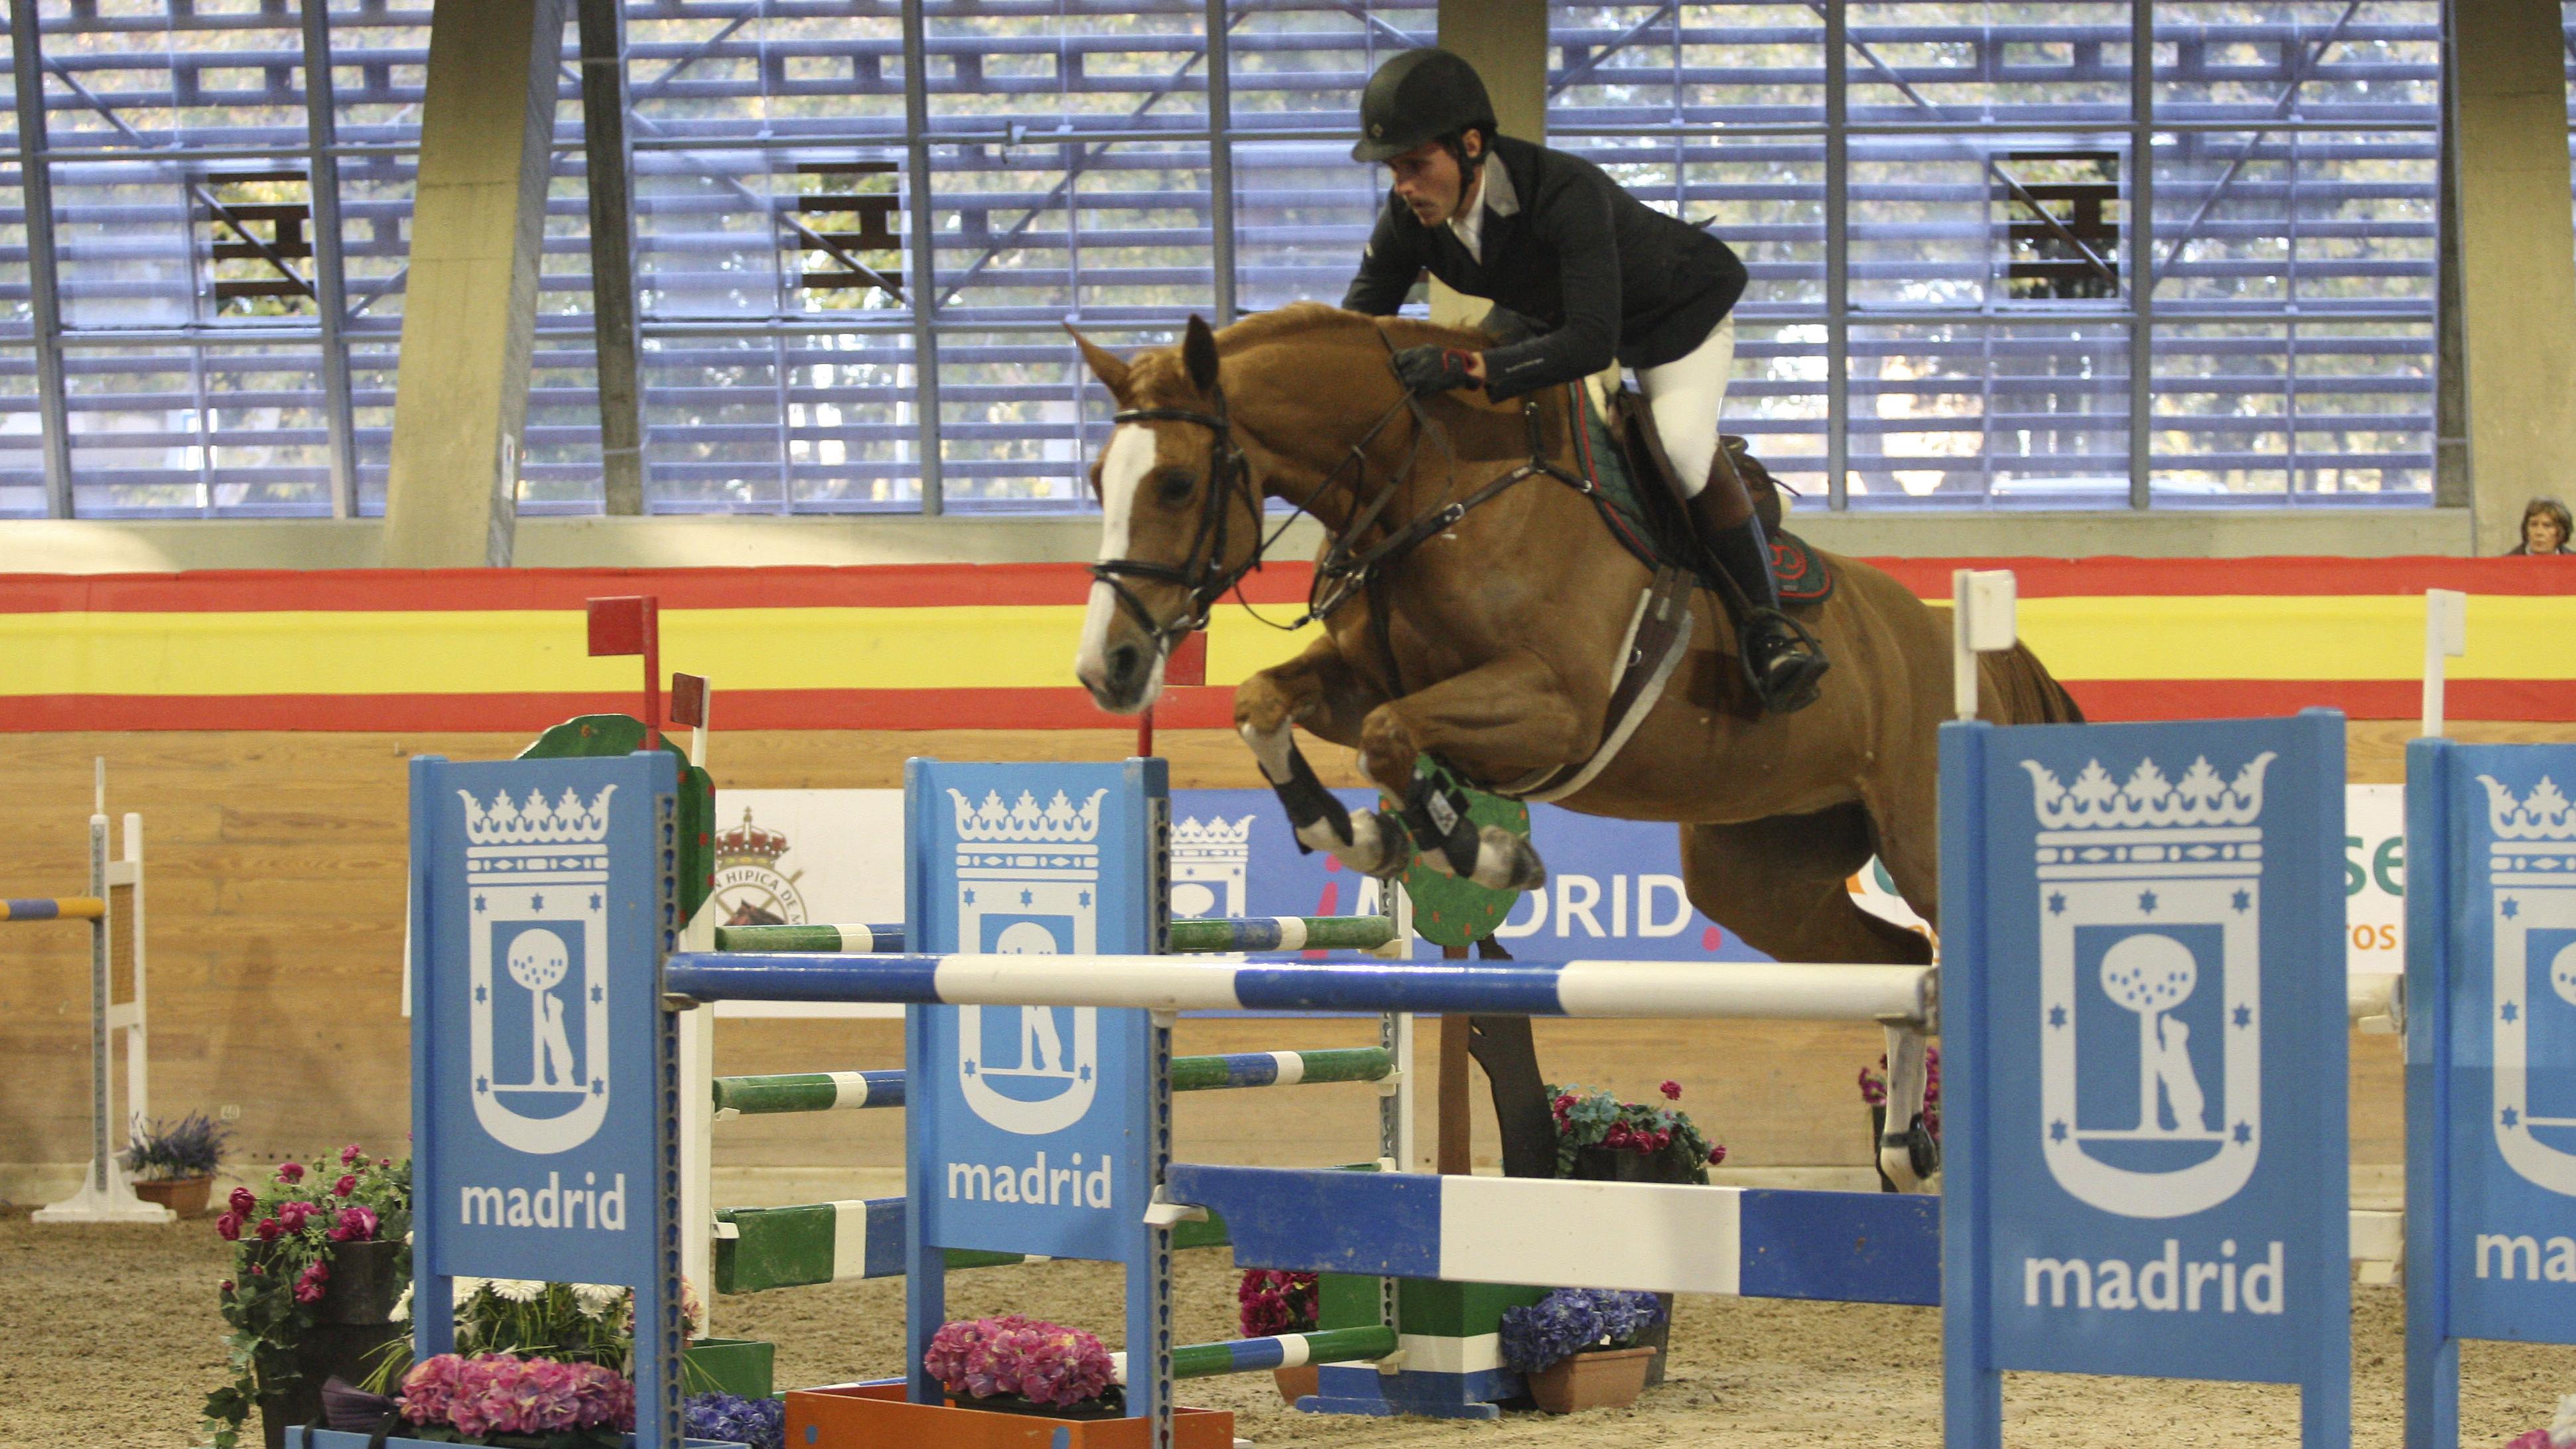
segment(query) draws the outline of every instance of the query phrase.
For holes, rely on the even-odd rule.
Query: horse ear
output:
[[[1129,364],[1087,338],[1068,324],[1066,329],[1076,342],[1087,365],[1116,398],[1125,400],[1131,369]]]
[[[1182,350],[1186,372],[1193,386],[1202,394],[1213,394],[1218,383],[1219,359],[1213,331],[1202,317],[1194,313],[1189,319]]]

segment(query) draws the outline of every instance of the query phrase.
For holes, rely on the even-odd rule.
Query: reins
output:
[[[1112,414],[1113,425],[1163,420],[1209,428],[1213,438],[1210,476],[1201,515],[1186,562],[1176,566],[1126,558],[1102,560],[1090,568],[1163,654],[1188,634],[1205,626],[1213,605],[1261,566],[1268,550],[1349,471],[1355,500],[1366,489],[1368,449],[1399,414],[1411,411],[1417,424],[1402,461],[1378,490],[1333,537],[1316,570],[1305,613],[1284,625],[1264,617],[1242,600],[1255,620],[1286,632],[1329,619],[1356,595],[1373,587],[1384,571],[1473,511],[1531,477],[1551,476],[1589,498],[1597,492],[1596,484],[1546,457],[1537,410],[1524,407],[1530,447],[1527,460],[1464,496],[1409,521],[1366,549],[1356,547],[1411,481],[1425,438],[1436,438],[1455,463],[1456,455],[1422,397],[1408,391],[1374,421],[1267,537],[1260,537],[1243,565],[1224,565],[1228,520],[1239,487],[1259,532],[1262,494],[1234,437],[1230,412],[1221,383],[1213,391],[1212,411],[1167,407],[1131,408]],[[1126,582],[1130,578],[1171,584],[1186,591],[1190,602],[1183,616],[1158,625]],[[1374,329],[1391,356],[1395,347],[1382,327]]]

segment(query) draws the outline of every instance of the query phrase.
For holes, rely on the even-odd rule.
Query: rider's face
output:
[[[1465,177],[1455,157],[1437,141],[1431,141],[1386,162],[1392,174],[1394,192],[1425,226],[1438,226],[1460,215],[1466,191]],[[1481,137],[1471,130],[1466,145],[1472,156],[1481,152]]]

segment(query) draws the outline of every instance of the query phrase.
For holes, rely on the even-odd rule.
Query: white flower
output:
[[[547,1284],[541,1280],[493,1279],[488,1282],[495,1296],[509,1302],[525,1304],[536,1300],[544,1294]]]
[[[409,1322],[411,1318],[411,1304],[413,1293],[413,1286],[407,1282],[391,1313],[391,1317],[394,1321]]]
[[[571,1286],[577,1310],[583,1315],[596,1320],[605,1320],[608,1314],[622,1304],[629,1290],[621,1286],[582,1283]]]
[[[490,1281],[479,1277],[458,1276],[451,1279],[453,1303],[463,1305],[471,1301]]]
[[[2558,1449],[2567,1449],[2571,1445],[2576,1445],[2576,1395],[2566,1395],[2559,1400],[2549,1431],[2550,1443]]]

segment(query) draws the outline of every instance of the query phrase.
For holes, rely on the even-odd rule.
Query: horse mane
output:
[[[1337,333],[1358,336],[1375,329],[1395,348],[1427,344],[1479,349],[1492,345],[1492,339],[1480,331],[1401,316],[1376,317],[1313,301],[1298,301],[1273,310],[1248,315],[1214,334],[1221,356],[1230,357],[1273,343],[1292,345],[1301,340],[1325,338]],[[1188,389],[1179,345],[1142,351],[1131,359],[1130,389],[1142,395],[1158,388]],[[1474,389],[1445,394],[1434,406],[1457,407],[1473,413],[1519,413],[1518,402],[1494,403]]]

